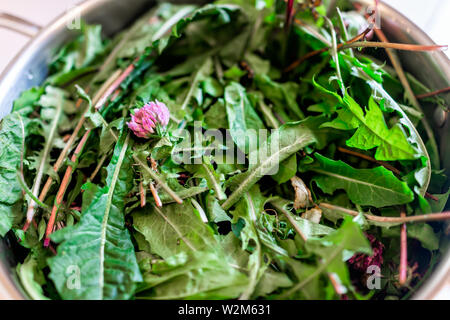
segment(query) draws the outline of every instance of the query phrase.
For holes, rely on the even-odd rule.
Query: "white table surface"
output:
[[[429,34],[434,41],[439,44],[450,44],[450,0],[384,0],[389,4],[396,8],[408,17]],[[43,26],[49,23],[59,15],[84,0],[0,0],[0,12],[11,13],[29,20]],[[27,42],[27,37],[20,35],[8,30],[4,30],[0,28],[0,40],[2,44],[0,52],[0,73]],[[450,51],[446,52],[450,57]]]

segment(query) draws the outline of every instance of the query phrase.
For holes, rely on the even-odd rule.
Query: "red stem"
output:
[[[99,99],[95,106],[95,110],[100,110],[106,102],[109,97],[118,89],[120,85],[131,73],[135,68],[134,62],[128,66],[120,75],[102,95]],[[137,61],[136,59],[135,62]]]
[[[288,0],[286,11],[286,17],[285,28],[286,32],[288,30],[292,19],[292,15],[293,9],[294,0]]]
[[[378,164],[393,172],[398,175],[402,174],[401,173],[400,170],[399,170],[391,165],[382,161],[377,160],[367,155],[351,150],[342,147],[338,147],[338,151],[364,159]]]
[[[400,243],[400,256],[399,277],[399,284],[403,286],[406,282],[407,278],[407,230],[406,223],[405,223],[401,226]],[[403,208],[402,211],[400,215],[402,218],[406,217],[406,214]]]
[[[50,218],[48,222],[45,237],[44,243],[44,247],[48,247],[50,243],[50,234],[52,233],[54,225],[58,210],[63,200],[65,193],[70,182],[74,164],[71,164],[67,168],[56,197],[54,206],[53,206]],[[72,163],[76,162],[80,153],[81,153],[88,138],[92,130],[87,130],[78,144],[76,149],[73,154],[71,160]]]
[[[417,99],[422,99],[430,97],[444,93],[448,92],[450,91],[450,87],[445,88],[441,89],[432,92],[421,94],[416,96]]]
[[[155,201],[156,206],[158,207],[162,207],[162,202],[159,196],[155,187],[154,187],[153,183],[150,183],[150,189],[153,197]]]
[[[439,199],[433,195],[427,192],[425,193],[425,197],[430,199],[434,201],[439,201]]]
[[[143,185],[143,181],[141,181],[139,185],[140,197],[140,205],[141,207],[145,207],[146,203],[146,193]]]
[[[295,61],[284,70],[284,72],[288,72],[294,69],[306,60],[317,55],[327,51],[329,50],[329,47],[324,48],[307,53],[307,54]],[[362,40],[371,30],[369,28],[365,29],[362,33],[347,41],[345,44],[349,44]],[[345,45],[341,43],[337,45],[337,49],[341,49],[340,48]],[[295,22],[301,24],[301,21],[297,21]]]

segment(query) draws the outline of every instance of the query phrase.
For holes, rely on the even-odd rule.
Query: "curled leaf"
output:
[[[301,208],[305,208],[310,206],[313,202],[310,191],[306,186],[302,179],[296,176],[295,176],[291,178],[291,183],[295,193],[295,197],[293,206],[297,210]]]

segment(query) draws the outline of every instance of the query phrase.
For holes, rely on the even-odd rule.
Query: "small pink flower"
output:
[[[155,133],[155,130],[158,125],[163,128],[166,127],[169,121],[170,112],[164,103],[155,100],[155,102],[150,102],[140,109],[134,109],[134,115],[131,115],[131,121],[127,123],[128,127],[133,131],[136,136],[143,138],[150,138],[153,133]]]
[[[379,267],[383,264],[383,253],[384,245],[379,241],[372,235],[366,233],[366,236],[370,242],[373,252],[372,257],[365,254],[359,254],[361,253],[356,254],[349,259],[348,262],[353,269],[363,272],[366,272],[368,267],[372,265],[375,265]]]

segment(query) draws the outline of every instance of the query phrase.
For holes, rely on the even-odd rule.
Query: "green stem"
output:
[[[336,6],[336,10],[338,14],[339,20],[338,20],[342,38],[345,41],[343,42],[348,42],[349,40],[349,38],[342,15],[342,14],[339,8],[337,7]],[[354,54],[352,49],[349,49],[348,52],[351,57],[354,57]]]
[[[51,212],[51,207],[40,201],[38,197],[34,195],[27,185],[21,172],[18,172],[18,180],[23,190],[35,203],[36,206],[36,204],[45,210],[49,212]]]
[[[29,204],[27,211],[27,222],[31,222],[34,216],[35,212],[36,201],[33,199],[37,198],[40,190],[41,182],[44,174],[45,166],[50,155],[51,150],[53,145],[53,141],[57,131],[58,123],[62,113],[62,107],[60,103],[56,108],[56,113],[54,118],[51,124],[50,132],[46,138],[46,142],[45,144],[43,153],[36,176],[33,186],[32,193],[34,197],[32,199]]]

